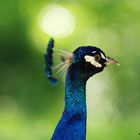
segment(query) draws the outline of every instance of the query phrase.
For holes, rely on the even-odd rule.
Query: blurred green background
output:
[[[120,67],[114,66],[107,67],[101,74],[97,74],[88,81],[87,86],[87,107],[88,111],[87,126],[87,139],[90,140],[140,140],[140,85],[140,48],[139,44],[140,26],[140,1],[136,0],[78,0],[77,1],[71,0],[1,0],[0,3],[0,140],[49,140],[60,117],[64,106],[64,76],[60,76],[58,85],[54,88],[49,84],[44,72],[44,54],[46,46],[50,36],[54,36],[56,43],[56,48],[71,51],[75,50],[78,46],[87,45],[94,45],[103,49],[106,53],[106,54],[115,58],[120,62]],[[65,26],[59,26],[62,22]]]

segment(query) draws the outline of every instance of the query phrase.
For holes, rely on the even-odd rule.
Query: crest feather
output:
[[[72,53],[62,50],[58,50],[60,51],[60,58],[61,62],[58,65],[54,66],[53,65],[53,52],[54,44],[54,40],[55,39],[51,38],[50,39],[47,46],[45,57],[45,72],[47,75],[49,81],[52,85],[56,85],[57,81],[57,80],[58,79],[53,77],[53,73],[55,73],[55,76],[57,76],[69,67],[72,61],[73,55]]]

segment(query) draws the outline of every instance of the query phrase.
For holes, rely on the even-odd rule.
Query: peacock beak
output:
[[[105,63],[107,66],[112,64],[116,64],[119,65],[119,62],[116,60],[112,58],[108,57],[106,57],[106,62]]]

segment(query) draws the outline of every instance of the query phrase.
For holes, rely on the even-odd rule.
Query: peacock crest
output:
[[[53,53],[54,53],[53,49],[55,45],[54,39],[52,38],[50,38],[50,39],[47,46],[45,57],[45,71],[47,75],[49,81],[52,85],[56,85],[57,81],[58,81],[56,77],[58,77],[60,73],[61,74],[63,72],[71,65],[73,57],[73,53],[67,51],[61,50],[57,50],[59,53],[59,60],[60,60],[59,64],[58,64],[54,66],[53,57]]]

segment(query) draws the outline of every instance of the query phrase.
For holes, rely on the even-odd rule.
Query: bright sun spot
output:
[[[75,25],[75,21],[74,17],[71,12],[64,8],[60,6],[56,5],[51,5],[41,11],[40,17],[39,24],[42,30],[52,36],[59,37],[57,38],[62,38],[69,35],[74,31]]]

